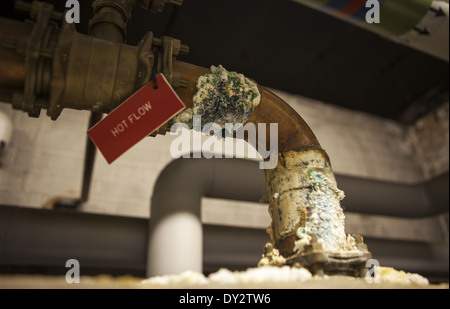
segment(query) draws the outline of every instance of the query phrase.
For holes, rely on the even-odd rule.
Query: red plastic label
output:
[[[157,89],[153,89],[153,82],[149,83],[136,92],[88,131],[88,135],[106,159],[108,163],[111,163],[134,145],[157,129],[186,107],[161,73],[157,77]]]

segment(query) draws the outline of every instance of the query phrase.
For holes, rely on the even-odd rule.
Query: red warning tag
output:
[[[116,108],[103,119],[88,131],[88,135],[106,159],[108,163],[111,163],[133,146],[145,137],[157,129],[185,108],[184,104],[169,84],[163,75],[159,74],[156,79],[158,88],[154,90],[152,81],[131,96]]]

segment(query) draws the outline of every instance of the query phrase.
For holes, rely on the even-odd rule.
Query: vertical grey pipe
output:
[[[147,276],[174,274],[189,270],[201,272],[203,261],[203,236],[201,218],[201,198],[204,196],[257,202],[261,198],[265,184],[262,170],[258,178],[258,164],[249,164],[248,160],[235,159],[231,160],[219,159],[180,159],[172,162],[162,172],[155,185],[151,202],[151,214],[149,230],[148,265]]]

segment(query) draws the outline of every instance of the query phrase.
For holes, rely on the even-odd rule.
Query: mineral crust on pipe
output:
[[[280,153],[277,167],[271,170],[265,170],[266,181],[269,187],[269,210],[272,220],[268,230],[272,242],[285,256],[302,252],[311,239],[312,235],[316,235],[324,250],[332,252],[340,251],[357,250],[351,236],[347,237],[345,233],[345,217],[339,201],[344,198],[344,192],[338,189],[334,175],[326,157],[322,150],[311,149],[302,151],[291,151]],[[281,243],[289,237],[291,241],[290,249],[286,249]]]
[[[213,122],[219,124],[223,130],[226,123],[236,124],[239,123],[244,124],[251,116],[254,109],[261,102],[261,97],[256,83],[247,78],[242,74],[228,71],[220,65],[217,67],[211,65],[211,74],[206,74],[199,77],[197,81],[197,91],[193,98],[194,105],[192,109],[187,109],[175,117],[172,121],[186,123],[192,129],[192,115],[200,115],[202,118],[202,124]]]

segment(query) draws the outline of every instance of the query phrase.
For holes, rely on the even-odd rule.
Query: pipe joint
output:
[[[92,5],[94,11],[94,15],[100,13],[100,11],[104,8],[112,8],[114,9],[121,14],[122,18],[125,23],[131,18],[131,13],[133,8],[135,4],[135,0],[95,0]]]
[[[41,108],[46,106],[40,99],[49,93],[51,74],[51,59],[55,45],[55,39],[53,34],[56,29],[56,24],[51,20],[55,17],[53,5],[36,1],[30,6],[24,6],[29,8],[30,16],[35,22],[33,29],[29,37],[12,40],[7,41],[3,46],[11,48],[25,55],[26,69],[27,73],[25,77],[24,89],[24,93],[14,93],[12,100],[13,108],[22,110],[28,112],[30,117],[39,117]]]
[[[107,11],[104,11],[94,15],[94,17],[90,20],[88,25],[89,29],[89,33],[95,33],[95,27],[99,24],[105,23],[113,25],[118,28],[123,38],[126,38],[126,24],[127,24],[121,16],[115,13]]]

